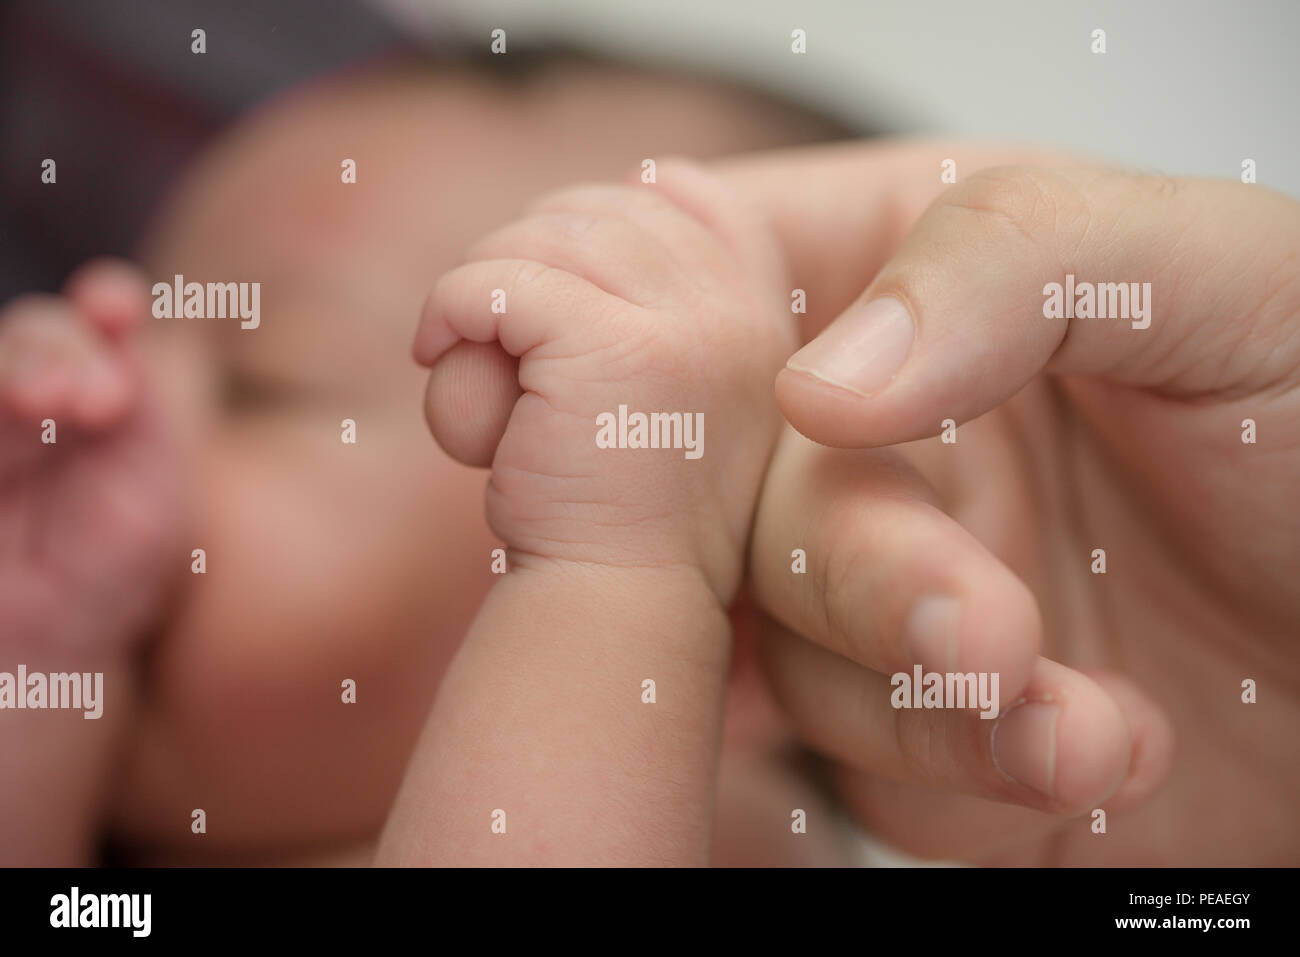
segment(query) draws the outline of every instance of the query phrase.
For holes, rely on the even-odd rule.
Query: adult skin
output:
[[[810,149],[731,162],[723,170],[772,217],[809,306],[805,335],[821,334],[792,358],[775,385],[791,429],[774,459],[751,547],[752,596],[771,618],[760,643],[770,682],[807,743],[837,761],[841,793],[865,826],[903,849],[926,856],[1021,864],[1293,864],[1300,860],[1300,750],[1291,731],[1300,723],[1299,597],[1300,521],[1293,506],[1300,470],[1300,206],[1262,186],[1139,175],[1022,151],[911,143]],[[1002,719],[982,722],[974,712],[892,710],[888,676],[920,662],[935,669],[1002,673]],[[1153,319],[1145,330],[1119,319],[1045,319],[1044,287],[1070,273],[1082,282],[1151,282]],[[944,158],[957,160],[958,184],[944,187],[937,173]],[[791,549],[807,550],[808,575],[791,575]],[[958,424],[956,444],[936,440],[946,418]],[[1106,835],[1092,832],[1092,808],[1108,811]],[[1258,703],[1242,703],[1245,678],[1258,684]],[[1107,573],[1095,574],[1094,548],[1106,549]],[[1244,419],[1255,421],[1257,443],[1243,443]]]

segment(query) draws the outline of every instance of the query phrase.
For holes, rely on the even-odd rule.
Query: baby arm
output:
[[[518,566],[490,593],[443,685],[381,848],[383,863],[472,865],[477,864],[700,864],[707,848],[729,641],[726,620],[704,579],[688,570],[626,569],[557,564],[545,567]],[[642,680],[655,680],[656,702],[643,704]]]
[[[707,856],[729,646],[726,607],[738,589],[752,511],[779,425],[770,382],[795,342],[781,296],[783,265],[766,230],[719,182],[691,165],[660,163],[658,184],[634,188],[588,187],[546,198],[525,218],[478,244],[468,264],[443,277],[426,307],[415,352],[431,366],[430,422],[446,448],[468,447],[439,412],[500,362],[464,374],[463,341],[495,344],[519,360],[517,377],[485,387],[509,416],[484,429],[494,441],[488,520],[510,549],[510,570],[489,595],[446,678],[382,839],[380,864],[702,864]],[[676,414],[651,447],[638,447],[635,413]],[[610,423],[626,405],[629,430]]]
[[[123,262],[99,261],[78,270],[61,296],[24,296],[0,312],[0,866],[90,864],[113,748],[132,711],[131,655],[163,598],[183,505],[170,450],[137,353],[139,327],[147,313],[147,289],[141,276]]]

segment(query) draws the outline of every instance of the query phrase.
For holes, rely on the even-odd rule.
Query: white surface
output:
[[[1294,100],[1300,88],[1300,3],[1292,0],[1230,2],[999,0],[806,0],[374,0],[416,22],[434,22],[486,47],[491,28],[504,27],[510,44],[524,47],[556,40],[628,59],[681,64],[775,89],[876,129],[1022,140],[1076,148],[1123,163],[1178,174],[1238,178],[1243,158],[1257,160],[1259,181],[1300,197],[1300,113]],[[790,53],[790,33],[796,26],[808,31],[808,54]],[[1108,53],[1090,53],[1091,31],[1106,29]]]

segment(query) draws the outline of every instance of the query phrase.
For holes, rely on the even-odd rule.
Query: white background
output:
[[[526,0],[375,0],[410,22],[486,45],[492,27],[504,27],[511,43],[530,46],[554,40],[627,59],[704,69],[805,100],[845,119],[886,131],[1021,140],[1074,148],[1125,164],[1177,174],[1239,178],[1243,158],[1257,160],[1259,182],[1300,197],[1300,112],[1294,99],[1300,87],[1300,0],[1195,2],[1136,0],[1117,2],[953,0]],[[790,53],[790,33],[796,26],[808,31],[808,54]],[[1107,54],[1090,53],[1092,29],[1106,29]]]

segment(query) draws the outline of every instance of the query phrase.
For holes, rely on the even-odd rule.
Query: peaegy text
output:
[[[1250,893],[1240,893],[1208,892],[1195,895],[1187,892],[1179,892],[1175,894],[1164,894],[1146,895],[1134,893],[1129,894],[1129,903],[1160,908],[1174,904],[1185,905],[1196,903],[1204,905],[1246,905],[1251,897]]]
[[[1247,904],[1251,895],[1250,893],[1200,893],[1198,897],[1198,904],[1221,905],[1243,905]]]

